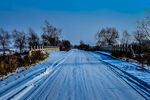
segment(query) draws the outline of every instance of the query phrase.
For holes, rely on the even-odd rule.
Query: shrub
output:
[[[129,52],[121,51],[115,51],[117,52],[112,52],[111,55],[117,57],[133,57],[130,55],[133,55]]]
[[[150,47],[148,46],[146,47],[145,48],[144,57],[143,57],[146,61],[147,64],[150,65]]]
[[[31,56],[28,57],[30,58],[32,62],[30,63],[35,63],[40,60],[44,60],[47,56],[49,54],[45,53],[44,55],[44,52],[39,50],[35,51],[33,51],[31,52]]]
[[[22,57],[22,54],[19,54],[17,53],[13,55],[4,55],[0,56],[0,75],[5,75],[9,72],[13,72],[15,70],[19,67],[24,66],[28,66],[32,64],[37,63],[39,61],[44,60],[47,56],[48,58],[48,53],[45,53],[39,50],[37,51],[33,51],[31,56],[27,55],[26,55]]]

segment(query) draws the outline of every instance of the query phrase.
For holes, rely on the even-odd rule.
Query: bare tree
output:
[[[6,47],[9,46],[10,40],[10,36],[8,32],[1,28],[0,29],[0,45],[2,46],[3,54],[5,54]]]
[[[131,40],[131,36],[127,30],[124,30],[122,36],[121,43],[124,44],[130,44]]]
[[[146,33],[145,35],[142,31],[138,30],[133,33],[134,35],[134,37],[136,41],[139,45],[142,45],[142,42],[147,39]]]
[[[25,40],[27,39],[26,34],[22,31],[23,32],[17,31],[16,28],[13,32],[13,36],[14,42],[15,47],[19,48],[21,54],[23,52],[21,51],[25,48],[26,44],[27,41]]]
[[[80,40],[80,45],[83,45],[84,43],[84,41],[82,40]]]
[[[150,12],[148,13],[149,15],[148,16],[141,20],[139,20],[137,21],[138,25],[137,26],[137,30],[141,32],[146,35],[149,40],[150,40]]]
[[[41,29],[43,30],[42,38],[45,45],[57,46],[59,42],[59,40],[61,33],[61,29],[58,29],[51,25],[50,25],[48,21],[45,21],[45,25],[47,25]]]
[[[79,44],[78,49],[83,50],[87,50],[87,52],[90,48],[90,45],[89,44],[85,44],[83,40],[80,40],[80,46]]]
[[[31,50],[31,47],[38,46],[39,44],[39,37],[38,36],[32,28],[29,28],[29,30],[28,35],[29,33],[28,40],[29,47]]]
[[[96,36],[97,44],[97,45],[101,46],[102,45],[112,45],[116,43],[118,38],[119,38],[119,36],[118,32],[115,28],[109,27],[105,28],[102,28],[100,32],[97,32]]]
[[[143,61],[144,61],[143,57],[142,53],[143,55],[143,43],[146,39],[147,41],[147,35],[142,32],[144,31],[136,30],[138,31],[134,32],[134,37],[136,41],[138,44],[138,45],[137,51],[138,57],[135,58],[139,60],[139,61],[142,65],[143,68]]]
[[[136,48],[136,49],[138,56],[138,57],[135,58],[139,60],[139,61],[142,65],[143,67],[144,57],[143,55],[145,51],[144,49],[145,49],[144,45],[145,47],[146,42],[149,42],[146,40],[150,40],[150,15],[144,18],[145,19],[139,20],[137,22],[137,28],[135,32],[134,33],[134,37],[136,41],[138,44],[138,48]]]

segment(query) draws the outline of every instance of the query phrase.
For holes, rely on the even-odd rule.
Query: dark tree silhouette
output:
[[[29,47],[31,50],[31,47],[38,46],[39,44],[39,37],[38,36],[32,28],[29,28],[29,30],[28,35],[29,33],[28,40]]]
[[[59,44],[59,40],[61,33],[61,29],[58,29],[51,25],[50,25],[48,21],[45,21],[45,27],[42,28],[43,33],[41,37],[42,37],[44,45],[57,46]]]
[[[70,49],[71,45],[70,41],[66,40],[62,40],[61,50],[62,48],[62,50],[67,49],[67,50]]]
[[[150,12],[148,12],[148,16],[147,16],[142,19],[137,21],[138,26],[137,24],[137,30],[146,35],[147,39],[149,39],[150,41]]]
[[[16,30],[16,28],[13,32],[13,36],[14,44],[15,47],[19,48],[20,52],[21,53],[23,52],[21,51],[25,48],[27,40],[26,34],[22,31],[22,32]]]
[[[78,47],[79,48],[77,49],[84,50],[88,51],[90,49],[90,45],[89,44],[85,44],[81,39],[80,44]]]
[[[123,44],[130,44],[131,42],[131,36],[127,30],[124,30],[122,35],[121,42]]]
[[[135,30],[137,31],[133,32],[135,40],[139,45],[142,45],[142,42],[146,40],[147,38],[146,34],[145,34],[141,31],[139,30]]]
[[[3,54],[5,54],[5,49],[6,51],[7,46],[9,46],[10,40],[10,36],[8,32],[1,28],[0,29],[0,45],[2,46]]]
[[[115,28],[109,27],[105,28],[102,28],[100,32],[97,32],[96,36],[97,44],[98,45],[100,46],[105,45],[112,45],[116,43],[118,38],[119,38],[118,32]]]
[[[136,48],[138,56],[136,58],[142,65],[143,68],[143,60],[144,62],[143,55],[143,47],[144,45],[143,44],[146,39],[147,41],[147,36],[144,32],[143,34],[143,31],[142,31],[137,28],[137,30],[133,33],[134,35],[134,37],[136,41],[138,44],[138,48]]]

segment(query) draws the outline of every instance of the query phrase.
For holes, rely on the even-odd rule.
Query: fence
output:
[[[135,52],[136,48],[140,47],[136,45],[120,44],[119,45],[107,46],[102,46],[101,49],[102,50],[110,52],[119,52],[117,51],[121,52],[119,51],[124,52],[129,52],[134,56],[135,55],[134,50]]]
[[[113,52],[120,51],[126,52],[130,52],[132,48],[132,45],[122,44],[120,45],[114,45],[113,48]]]
[[[131,50],[133,46],[133,45],[120,44],[120,45],[106,46],[102,46],[101,49],[102,50],[113,52],[118,51],[123,51],[127,52],[131,51]]]

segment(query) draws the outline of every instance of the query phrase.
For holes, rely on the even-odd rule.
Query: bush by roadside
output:
[[[117,57],[117,58],[126,57],[132,57],[132,54],[130,52],[118,51],[116,52],[112,52],[111,55]]]
[[[25,55],[21,54],[7,55],[1,55],[0,58],[0,76],[5,75],[7,75],[10,71],[10,73],[14,71],[18,68],[24,66],[29,66],[45,59],[48,57],[48,53],[42,52],[44,51],[37,50],[39,51],[32,51],[32,55],[29,56],[28,54],[23,54]]]
[[[139,50],[138,48],[134,49],[134,51],[135,55],[133,57],[133,54],[131,52],[119,51],[112,52],[111,55],[115,56],[115,57],[123,59],[124,58],[126,58],[127,62],[129,57],[129,59],[133,59],[137,61],[143,66],[143,64],[145,64],[150,65],[150,47],[148,46],[142,46]]]

